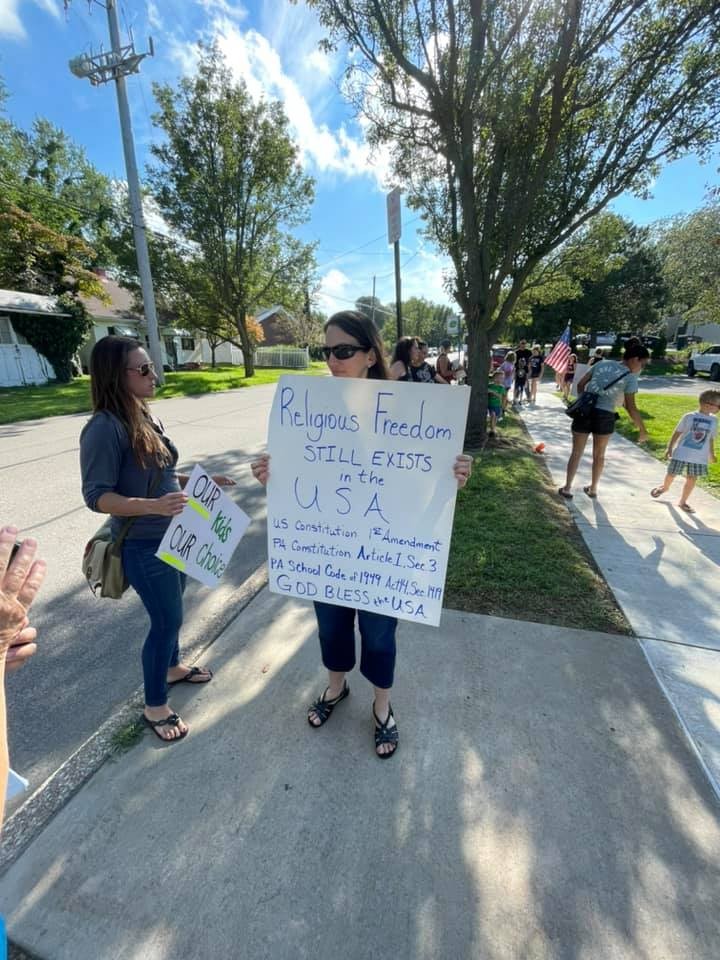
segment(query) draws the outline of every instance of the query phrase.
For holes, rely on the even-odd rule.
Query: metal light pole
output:
[[[164,382],[163,364],[145,225],[130,114],[125,79],[127,75],[139,72],[139,65],[145,56],[154,54],[152,40],[148,53],[137,54],[131,36],[129,44],[123,47],[121,43],[117,11],[117,0],[105,0],[111,46],[111,51],[97,55],[89,54],[74,58],[69,64],[72,74],[82,78],[88,78],[93,86],[115,80],[132,222],[138,268],[148,334],[150,355],[155,365],[157,379],[160,383]]]
[[[396,306],[397,336],[399,340],[403,336],[402,327],[401,283],[400,268],[400,257],[399,242],[401,235],[401,208],[400,199],[401,193],[400,188],[396,186],[387,196],[388,242],[394,245],[395,284],[396,290]]]

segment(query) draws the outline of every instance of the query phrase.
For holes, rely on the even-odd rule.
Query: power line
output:
[[[386,232],[377,237],[358,246],[344,253],[340,254],[320,265],[316,268],[319,270],[323,269],[338,260],[355,253],[376,242],[386,237]],[[410,225],[418,220],[422,219],[422,215],[418,215],[408,222],[406,226]]]

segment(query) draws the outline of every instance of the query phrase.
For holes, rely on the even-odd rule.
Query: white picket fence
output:
[[[308,348],[298,348],[282,346],[274,346],[270,347],[257,347],[254,356],[255,366],[259,368],[277,368],[306,369],[310,362]]]

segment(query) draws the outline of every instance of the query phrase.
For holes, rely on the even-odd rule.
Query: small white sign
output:
[[[270,591],[284,595],[371,611],[431,625],[439,624],[457,488],[452,468],[462,450],[470,391],[431,384],[359,379],[319,378],[285,375],[279,381],[270,418],[268,447],[271,457],[268,490],[268,542]]]
[[[400,240],[401,234],[401,191],[399,187],[395,187],[387,196],[388,243],[392,244]]]
[[[250,522],[250,517],[231,500],[200,465],[195,465],[184,489],[189,499],[183,511],[173,519],[156,553],[158,558],[209,587],[217,586],[235,550]]]

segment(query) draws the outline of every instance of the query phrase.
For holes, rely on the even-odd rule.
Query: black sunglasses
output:
[[[154,363],[150,362],[143,364],[137,367],[125,368],[128,370],[132,370],[139,373],[143,377],[149,376],[150,371],[154,373],[155,369]]]
[[[327,362],[332,354],[337,360],[346,360],[351,358],[358,352],[362,352],[367,353],[370,348],[364,348],[358,345],[346,344],[339,344],[333,347],[327,346],[322,346],[322,352],[324,357]]]
[[[419,341],[421,340],[417,341],[417,346],[422,349],[426,348],[428,344],[424,341]]]

